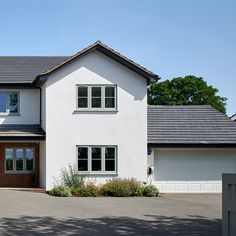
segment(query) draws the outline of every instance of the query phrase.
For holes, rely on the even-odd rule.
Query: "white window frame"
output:
[[[79,173],[89,175],[106,175],[113,174],[111,175],[117,174],[117,146],[115,145],[77,145],[76,148],[76,161],[77,171],[78,169]],[[111,147],[115,149],[115,160],[114,158],[115,164],[115,170],[113,171],[105,171],[105,148],[108,148],[106,147]],[[78,148],[88,148],[88,171],[79,171],[78,168]],[[92,171],[92,148],[95,148],[98,147],[102,149],[101,152],[102,153],[101,160],[101,171]]]
[[[4,93],[7,94],[6,107],[6,112],[0,112],[0,115],[7,116],[5,115],[9,116],[13,116],[21,114],[20,113],[20,92],[18,91],[12,91],[0,90],[0,93]],[[13,113],[15,112],[10,112],[10,103],[9,94],[17,94],[17,110],[18,108],[17,112]]]
[[[117,111],[117,85],[111,84],[77,84],[76,87],[76,111]],[[105,105],[105,88],[108,87],[114,87],[114,91],[115,95],[114,97],[115,101],[114,100],[115,104],[114,108],[106,108]],[[87,87],[88,91],[87,102],[88,105],[87,108],[83,107],[83,108],[78,107],[78,88],[80,87]],[[92,105],[92,87],[101,87],[101,108],[93,108]]]
[[[7,174],[21,174],[30,173],[34,173],[35,169],[35,148],[33,147],[5,147],[4,154],[4,172]],[[6,170],[6,149],[13,149],[13,170]],[[23,149],[23,170],[16,170],[16,149]],[[32,149],[33,151],[33,170],[26,170],[26,149]]]

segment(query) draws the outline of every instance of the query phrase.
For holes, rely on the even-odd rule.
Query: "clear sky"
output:
[[[236,0],[116,0],[10,0],[6,1],[0,0],[0,55],[71,55],[95,41],[100,40],[114,49],[158,74],[163,80],[190,74],[203,77],[209,84],[219,89],[219,94],[228,98],[227,112],[229,116],[236,113]]]

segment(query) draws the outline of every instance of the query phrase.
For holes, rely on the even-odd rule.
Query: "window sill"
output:
[[[7,174],[12,175],[25,174],[34,174],[34,171],[26,171],[28,172],[24,171],[15,172],[9,171],[10,172],[6,171],[5,170],[4,175],[9,175]]]
[[[15,116],[21,116],[21,114],[19,113],[12,114],[10,113],[0,113],[0,117],[4,117]]]
[[[84,113],[94,113],[92,112],[99,113],[116,113],[119,111],[115,109],[116,110],[111,110],[107,109],[109,110],[102,109],[104,110],[98,109],[77,109],[79,110],[75,110],[74,109],[73,114]]]
[[[106,173],[102,172],[101,174],[101,172],[99,173],[85,172],[80,172],[78,173],[82,176],[102,176],[100,177],[105,176],[118,176],[118,173],[108,173],[110,172]]]

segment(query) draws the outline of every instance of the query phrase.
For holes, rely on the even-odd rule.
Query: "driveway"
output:
[[[0,235],[37,235],[41,234],[50,235],[158,235],[164,236],[167,235],[183,235],[199,236],[210,235],[214,236],[221,235],[221,194],[165,194],[158,198],[61,198],[53,197],[40,193],[35,193],[12,190],[0,190]]]

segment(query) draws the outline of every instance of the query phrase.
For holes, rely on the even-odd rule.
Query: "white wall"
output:
[[[134,177],[140,180],[146,180],[146,170],[147,162],[146,158],[147,132],[147,113],[146,80],[143,78],[98,52],[94,52],[85,56],[81,59],[67,66],[49,77],[45,87],[46,95],[46,102],[45,106],[46,116],[46,163],[47,167],[46,172],[47,188],[52,187],[54,177],[60,176],[60,169],[68,166],[69,163],[74,163],[77,161],[76,152],[76,145],[118,145],[118,177]],[[118,112],[114,112],[110,113],[106,112],[88,112],[73,114],[76,107],[76,84],[117,84]],[[97,178],[98,181],[104,181],[104,177]],[[112,176],[106,176],[107,178]]]
[[[14,91],[19,92],[20,96],[19,98],[20,100],[20,107],[19,105],[20,110],[20,114],[18,115],[8,115],[10,116],[2,115],[0,117],[0,124],[39,124],[40,122],[40,90],[38,89],[1,89],[0,91]]]

